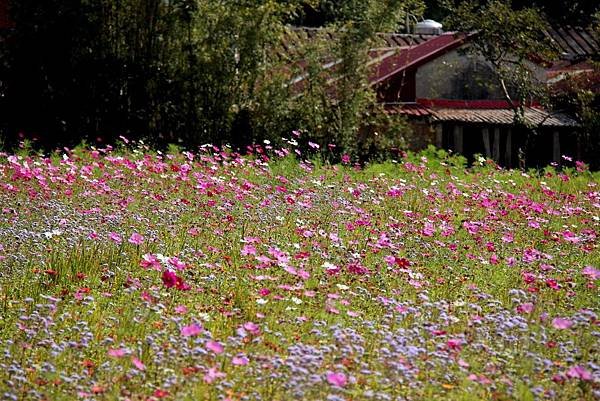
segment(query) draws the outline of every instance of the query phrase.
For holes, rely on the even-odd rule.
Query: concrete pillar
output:
[[[454,133],[453,131],[454,137],[454,150],[458,153],[463,153],[463,127],[461,126],[456,125],[455,127],[454,125]]]
[[[489,129],[487,128],[483,128],[482,131],[483,142],[485,151],[485,157],[489,159],[492,157],[490,142]]]
[[[509,127],[506,134],[505,160],[505,163],[506,167],[512,167],[512,131]]]
[[[557,163],[560,163],[561,152],[560,147],[560,135],[558,131],[554,131],[553,134],[553,161]]]
[[[439,124],[435,126],[435,144],[438,148],[442,148],[443,146],[443,125],[441,124]]]
[[[500,160],[500,129],[501,128],[498,127],[494,128],[494,132],[493,153],[493,157],[494,161],[498,163]]]

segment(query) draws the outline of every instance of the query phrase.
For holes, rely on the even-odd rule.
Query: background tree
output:
[[[7,33],[0,45],[2,61],[0,106],[6,112],[0,115],[0,126],[6,138],[15,138],[19,132],[38,137],[49,146],[78,143],[81,139],[110,141],[120,135],[147,139],[155,144],[181,141],[187,146],[203,143],[230,143],[237,147],[263,139],[277,140],[300,128],[321,143],[337,142],[340,150],[369,152],[376,144],[365,135],[365,146],[359,146],[356,139],[362,127],[374,120],[387,118],[375,108],[375,97],[367,82],[366,62],[369,48],[377,32],[393,29],[408,11],[420,6],[422,0],[346,1],[326,2],[332,15],[330,29],[337,31],[335,38],[318,46],[305,46],[300,59],[279,52],[290,21],[297,21],[303,5],[320,3],[312,0],[110,0],[99,2],[86,0],[46,1],[23,0],[11,3],[15,29]],[[308,85],[300,91],[289,81],[300,74],[307,74]],[[335,68],[325,71],[322,65],[333,60],[341,60]],[[396,126],[386,119],[386,127]],[[334,81],[335,95],[330,89]]]
[[[592,22],[594,14],[600,10],[600,3],[596,0],[555,1],[537,0],[513,0],[511,6],[515,10],[526,8],[537,8],[542,12],[551,23],[568,24],[579,26],[584,26]],[[441,21],[450,15],[450,10],[459,6],[464,1],[460,0],[425,0],[427,17]],[[482,6],[489,2],[486,0],[477,0],[477,4]]]

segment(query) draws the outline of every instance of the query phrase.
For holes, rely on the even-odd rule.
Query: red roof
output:
[[[371,84],[377,84],[405,70],[412,68],[416,68],[438,57],[443,54],[459,47],[464,43],[466,36],[453,33],[446,33],[414,46],[404,47],[379,62],[373,72],[370,78]]]

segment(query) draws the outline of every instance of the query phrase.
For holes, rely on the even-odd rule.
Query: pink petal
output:
[[[552,320],[552,326],[556,329],[566,329],[570,328],[573,324],[573,322],[567,319],[558,317]]]
[[[206,346],[206,348],[210,350],[216,354],[221,354],[224,350],[224,349],[223,345],[218,342],[214,341],[209,341]]]
[[[131,360],[132,360],[133,365],[139,370],[143,370],[142,371],[146,369],[144,364],[137,358],[133,356]]]
[[[241,355],[242,356],[237,356],[232,358],[232,364],[238,366],[243,366],[248,364],[249,363],[249,359],[245,356]]]
[[[181,330],[181,335],[185,337],[194,336],[195,336],[199,335],[202,331],[202,327],[199,325],[194,323],[194,324],[187,326],[183,327]]]
[[[126,355],[126,354],[128,350],[125,348],[121,348],[119,349],[109,349],[108,352],[108,356],[114,357],[116,358],[120,358]]]
[[[326,374],[326,378],[329,384],[338,387],[344,387],[347,383],[347,379],[346,375],[342,372],[334,372],[330,371]]]

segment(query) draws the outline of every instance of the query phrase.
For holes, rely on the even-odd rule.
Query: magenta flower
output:
[[[224,349],[223,345],[218,342],[212,340],[207,343],[206,348],[216,354],[221,354],[224,350]]]
[[[337,387],[345,387],[347,383],[347,376],[342,372],[335,372],[329,371],[326,375],[327,382],[331,385]]]
[[[174,308],[175,313],[180,314],[182,315],[187,313],[188,312],[188,308],[184,305],[179,305]]]
[[[592,280],[596,280],[600,279],[600,270],[597,269],[591,266],[587,266],[582,270],[582,274],[586,276]]]
[[[217,367],[213,367],[208,370],[208,371],[204,376],[203,380],[204,379],[205,383],[210,384],[214,382],[216,380],[220,378],[224,378],[226,376],[225,373],[221,372]]]
[[[176,286],[177,282],[177,277],[175,273],[169,270],[164,270],[162,276],[162,280],[165,287],[170,288]]]
[[[110,232],[109,235],[109,239],[117,244],[121,244],[122,240],[121,236],[118,234],[114,232]]]
[[[177,257],[172,257],[168,259],[169,266],[170,265],[177,270],[185,270],[186,266],[186,264],[178,259]]]
[[[144,238],[141,234],[137,233],[134,232],[130,237],[128,241],[133,244],[138,246],[142,244],[144,240]]]
[[[254,335],[258,335],[260,333],[260,329],[258,325],[252,322],[246,322],[248,323],[244,323],[243,328],[248,332]]]
[[[552,326],[556,329],[562,330],[563,329],[567,329],[573,326],[573,322],[568,319],[557,317],[552,320]]]
[[[240,355],[232,358],[232,364],[238,366],[244,366],[248,364],[249,363],[249,359],[244,355]]]
[[[132,356],[131,360],[134,366],[139,370],[143,371],[146,369],[145,366],[140,359],[139,359],[134,356]]]
[[[174,287],[179,290],[185,291],[190,289],[190,286],[184,281],[182,277],[176,275],[173,271],[165,270],[162,275],[162,280],[165,287],[170,288]]]
[[[195,323],[188,326],[184,326],[181,330],[181,335],[185,337],[196,336],[198,336],[202,331],[202,327],[198,324]]]
[[[157,256],[149,253],[146,254],[142,256],[142,260],[140,262],[140,266],[144,268],[151,268],[158,271],[162,270],[162,266]]]
[[[447,343],[448,348],[452,350],[456,350],[460,351],[462,348],[462,340],[460,339],[448,339],[446,345]]]
[[[116,358],[120,358],[126,355],[128,351],[128,349],[126,348],[122,348],[118,349],[109,349],[108,352],[108,356]]]
[[[523,314],[528,314],[532,312],[534,308],[534,304],[532,303],[524,303],[516,307],[517,312]]]
[[[583,381],[591,381],[592,377],[591,373],[581,366],[577,365],[572,367],[566,372],[567,377],[572,378],[577,378]]]

